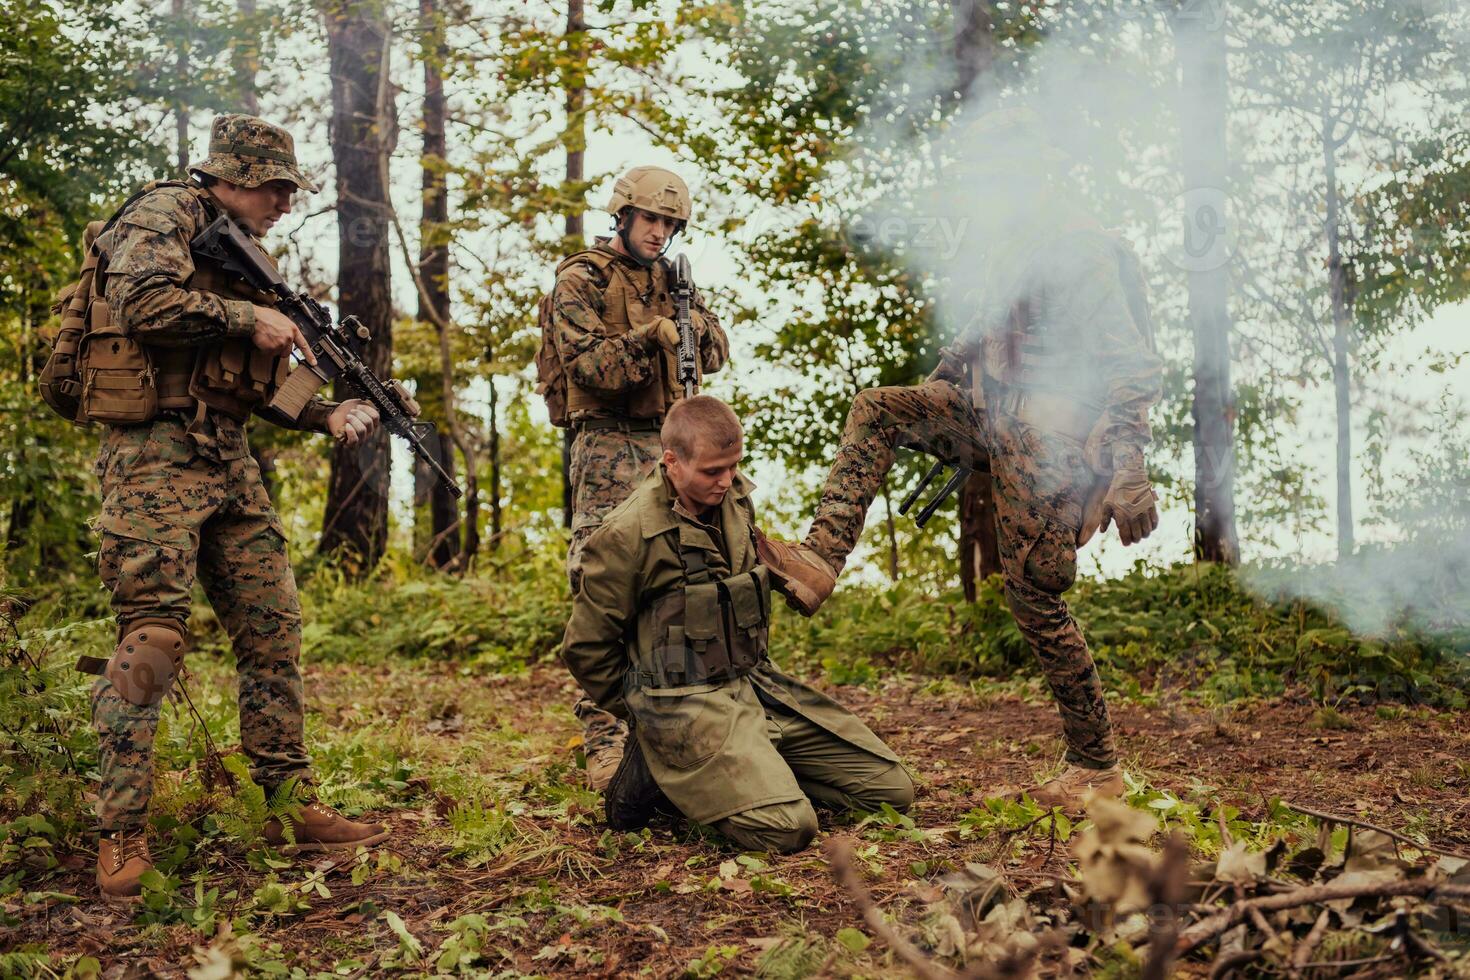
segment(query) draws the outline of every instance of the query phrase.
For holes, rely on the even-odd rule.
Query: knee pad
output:
[[[140,620],[130,625],[105,667],[104,675],[123,698],[136,706],[149,706],[159,704],[172,688],[183,665],[185,652],[185,635],[173,620]]]

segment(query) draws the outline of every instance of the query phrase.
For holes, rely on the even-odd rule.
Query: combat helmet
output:
[[[618,234],[630,255],[638,256],[628,240],[628,227],[621,219],[621,214],[629,206],[677,220],[675,234],[684,230],[688,223],[692,209],[692,201],[686,182],[670,170],[654,166],[639,166],[629,170],[616,181],[605,209],[616,219]]]

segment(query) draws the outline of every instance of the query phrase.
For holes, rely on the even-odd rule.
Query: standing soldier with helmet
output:
[[[614,236],[598,238],[593,246],[559,263],[554,287],[541,303],[542,348],[537,358],[538,375],[553,423],[573,430],[569,478],[573,499],[572,534],[566,570],[574,595],[578,588],[583,547],[609,512],[624,500],[653,470],[660,456],[660,427],[668,408],[685,394],[678,382],[676,360],[680,336],[675,320],[674,275],[664,253],[691,218],[691,200],[685,181],[667,169],[640,165],[617,179],[606,209],[615,218]],[[621,761],[627,726],[583,696],[573,709],[583,726],[588,779],[593,788],[603,789]],[[695,290],[691,307],[700,375],[721,370],[729,355],[725,332]]]
[[[1008,603],[1052,690],[1062,717],[1068,767],[1059,777],[1030,791],[1038,803],[1076,808],[1089,791],[1120,795],[1124,787],[1102,685],[1085,640],[1062,596],[1076,580],[1078,548],[1113,521],[1125,546],[1143,539],[1158,526],[1158,514],[1143,455],[1150,438],[1148,411],[1161,395],[1161,361],[1155,352],[1144,283],[1133,251],[1067,195],[1069,158],[1043,135],[1036,115],[1024,109],[996,111],[983,118],[971,138],[980,156],[964,185],[982,190],[983,292],[975,326],[941,354],[941,363],[925,385],[864,389],[854,401],[812,525],[799,545],[760,537],[759,554],[791,605],[809,616],[824,602],[863,528],[865,516],[900,446],[926,452],[949,464],[977,470],[987,457],[993,482],[1000,555]]]
[[[263,236],[289,209],[296,190],[317,190],[297,165],[289,133],[254,116],[227,115],[214,119],[207,158],[191,167],[191,180],[150,184],[116,213],[89,247],[85,295],[72,297],[69,309],[85,323],[77,349],[77,420],[105,423],[96,468],[103,493],[98,566],[117,618],[119,645],[107,660],[84,657],[78,668],[100,674],[92,690],[92,718],[99,740],[99,886],[105,900],[134,901],[151,861],[144,831],[153,784],[153,744],[162,703],[183,664],[192,587],[196,576],[232,642],[237,663],[241,738],[253,778],[268,794],[294,780],[310,799],[286,829],[275,817],[265,826],[266,841],[303,850],[348,849],[385,839],[386,827],[350,821],[314,798],[304,734],[304,697],[299,665],[302,617],[284,534],[246,444],[245,423],[252,413],[289,427],[328,433],[353,446],[377,428],[377,411],[357,398],[336,405],[316,398],[293,420],[267,406],[287,375],[292,348],[314,361],[298,328],[263,294],[191,252],[190,240],[223,211],[253,236]]]

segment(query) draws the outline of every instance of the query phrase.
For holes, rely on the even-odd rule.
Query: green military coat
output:
[[[654,600],[685,585],[679,547],[700,549],[712,576],[719,579],[749,571],[758,563],[753,538],[752,484],[740,474],[714,517],[707,524],[684,509],[660,465],[588,540],[582,562],[583,575],[564,638],[563,659],[591,698],[614,715],[631,719],[655,781],[688,818],[708,824],[753,807],[797,801],[804,796],[789,766],[751,763],[769,757],[766,712],[768,705],[797,714],[851,745],[889,761],[899,761],[892,751],[849,711],[817,691],[779,672],[767,659],[748,675],[722,682],[658,688],[644,684],[642,678],[657,672],[654,651],[659,627],[651,613]]]

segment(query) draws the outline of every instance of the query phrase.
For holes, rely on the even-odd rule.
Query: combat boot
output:
[[[620,728],[610,731],[600,731],[588,734],[584,742],[586,765],[586,778],[591,789],[605,791],[624,758],[627,736],[625,730]]]
[[[1027,791],[1033,800],[1044,808],[1061,807],[1066,813],[1081,813],[1085,803],[1090,796],[1121,797],[1125,789],[1122,771],[1117,765],[1101,770],[1071,765],[1061,774]]]
[[[607,825],[612,829],[622,831],[638,830],[647,826],[659,810],[672,811],[673,807],[653,778],[638,739],[630,734],[621,761],[608,784],[604,796]]]
[[[788,599],[788,605],[807,617],[812,616],[832,592],[835,587],[837,574],[829,564],[803,543],[792,543],[770,538],[756,530],[756,544],[759,561],[768,568],[772,579],[772,586]]]
[[[99,840],[97,872],[96,876],[102,898],[109,902],[123,904],[136,902],[141,894],[141,877],[154,868],[144,831],[133,830],[101,835]]]
[[[359,822],[348,819],[330,807],[316,800],[302,806],[299,819],[291,818],[293,842],[288,842],[280,819],[273,817],[264,825],[263,834],[266,841],[286,854],[324,851],[353,850],[360,846],[370,846],[388,838],[389,831],[386,825]]]

